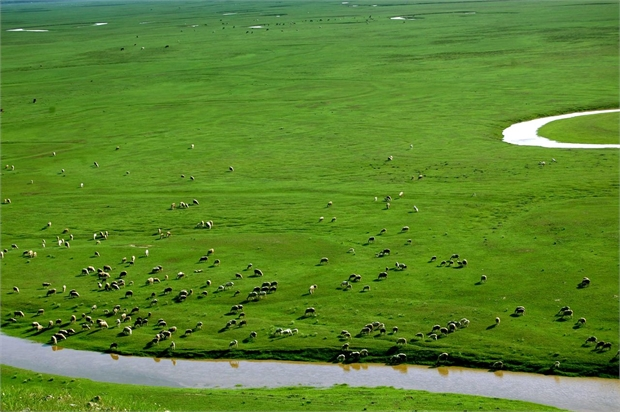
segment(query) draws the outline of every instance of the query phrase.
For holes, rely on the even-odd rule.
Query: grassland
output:
[[[341,385],[326,389],[299,387],[268,389],[241,388],[229,390],[219,389],[209,390],[164,388],[95,382],[85,379],[74,379],[53,375],[36,373],[2,365],[2,410],[67,411],[98,409],[108,410],[161,411],[231,410],[236,411],[313,410],[429,410],[511,410],[530,411],[559,409],[534,403],[455,394],[435,394],[423,391],[400,390],[386,387],[378,388],[358,388]]]
[[[410,362],[431,364],[442,351],[450,354],[447,364],[487,367],[500,359],[509,370],[617,378],[618,312],[618,151],[549,149],[502,144],[501,131],[514,122],[580,110],[618,108],[618,3],[549,1],[359,3],[358,8],[333,2],[267,2],[3,3],[2,28],[46,29],[50,32],[2,32],[2,165],[2,198],[12,200],[2,205],[2,332],[46,343],[60,327],[78,331],[61,345],[104,352],[115,341],[121,354],[170,356],[169,344],[149,345],[160,317],[178,328],[175,357],[335,360],[342,348],[341,329],[352,332],[351,350],[369,349],[368,362],[386,362],[395,351],[407,353]],[[97,275],[80,273],[87,266],[112,266],[110,282],[127,270],[126,286],[115,292],[99,288]],[[140,307],[131,320],[151,314],[149,324],[124,337],[114,323],[120,313]],[[415,338],[415,334],[463,317],[471,325],[435,340]],[[253,287],[277,280],[277,291],[256,302],[245,300]],[[82,314],[106,320],[112,328],[81,331]],[[225,328],[237,303],[243,305],[247,326]],[[384,322],[389,333],[358,336],[362,327],[372,321]],[[583,343],[590,335],[614,344],[610,353]],[[456,252],[469,263],[461,268],[438,265]],[[58,320],[61,325],[35,332],[30,323]],[[339,285],[354,272],[363,277],[347,291]],[[276,328],[297,328],[300,333],[289,337],[274,336]],[[564,304],[575,310],[573,319],[556,316]],[[202,330],[182,338],[180,334],[202,321]],[[516,305],[526,306],[526,316],[511,317]],[[593,281],[588,288],[576,288],[585,275]],[[194,291],[185,301],[176,299],[182,289]],[[212,247],[216,251],[205,264],[198,261]],[[219,293],[216,288],[230,280],[235,286]],[[161,277],[161,284],[145,285],[151,275]],[[215,226],[210,230],[195,225],[211,219]],[[303,316],[307,307],[315,307],[317,316]],[[408,346],[396,347],[398,337],[408,338]],[[265,274],[254,278],[249,262]],[[70,248],[57,245],[57,237],[70,241]],[[407,263],[407,270],[394,270],[396,261]],[[21,256],[27,250],[37,251],[36,259]],[[415,16],[415,20],[390,20],[395,16]],[[107,231],[110,236],[94,240],[93,234]],[[580,316],[588,319],[584,327],[574,325]],[[183,200],[191,207],[170,209]],[[27,315],[12,322],[17,309]],[[388,267],[388,280],[376,279]],[[137,256],[133,266],[121,260]],[[51,286],[60,293],[45,296]],[[172,234],[160,239],[158,229]],[[159,264],[163,272],[149,274]],[[80,320],[69,326],[71,314]],[[385,248],[391,255],[376,257]]]

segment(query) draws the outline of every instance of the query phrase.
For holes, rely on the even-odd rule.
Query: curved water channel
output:
[[[510,144],[529,146],[537,146],[551,148],[583,148],[587,149],[606,148],[620,148],[620,144],[597,144],[567,143],[554,141],[538,135],[537,132],[540,127],[552,121],[581,116],[606,113],[620,112],[620,109],[611,109],[609,110],[604,110],[581,112],[554,116],[542,118],[514,124],[507,128],[503,132],[503,141]]]
[[[124,356],[60,348],[0,334],[1,363],[38,372],[116,383],[127,383],[156,386],[195,388],[277,387],[303,386],[328,387],[338,384],[369,387],[390,386],[397,388],[477,395],[528,401],[578,411],[598,411],[605,412],[617,409],[620,404],[620,381],[613,379],[591,378],[573,378],[498,371],[494,372],[456,367],[435,367],[407,365],[389,366],[377,364],[338,364],[268,361],[207,361],[164,359]]]

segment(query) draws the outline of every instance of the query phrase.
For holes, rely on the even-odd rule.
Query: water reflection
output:
[[[502,378],[503,376],[503,371],[501,370],[496,370],[492,373],[495,373],[493,374],[499,378]]]
[[[119,360],[119,356],[117,354],[111,353],[110,352],[110,356],[113,360],[117,361]]]
[[[407,374],[407,365],[405,364],[399,364],[401,365],[396,365],[392,366],[392,369],[399,372],[403,374]]]
[[[448,367],[438,367],[436,368],[439,374],[440,375],[444,377],[448,377],[450,371]]]
[[[236,369],[239,367],[239,361],[229,361],[229,364],[231,368]]]
[[[161,358],[153,358],[153,360],[157,363],[159,363],[161,360]]]
[[[64,349],[63,347],[57,346],[53,345],[55,346],[52,346],[52,350],[55,351],[59,351]]]

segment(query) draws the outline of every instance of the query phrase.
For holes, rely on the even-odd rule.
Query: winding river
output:
[[[163,359],[112,355],[86,351],[80,351],[42,344],[0,334],[1,359],[3,364],[34,371],[115,383],[129,383],[153,386],[196,388],[279,387],[297,386],[329,387],[338,384],[371,387],[381,386],[437,392],[458,393],[529,401],[577,411],[597,411],[606,412],[617,409],[620,404],[620,381],[612,379],[592,378],[574,378],[499,371],[495,372],[455,367],[432,367],[408,365],[389,366],[376,364],[336,364],[268,361],[206,361]]]
[[[581,112],[560,115],[542,118],[514,124],[507,128],[503,132],[503,141],[511,144],[529,146],[537,146],[551,148],[580,148],[589,149],[612,148],[620,148],[620,144],[590,144],[557,142],[538,135],[537,132],[542,126],[552,121],[587,115],[601,114],[605,113],[620,112],[620,109],[612,109],[610,110],[604,110]]]

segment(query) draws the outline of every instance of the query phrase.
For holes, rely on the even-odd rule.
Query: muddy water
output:
[[[0,334],[1,363],[34,371],[115,383],[130,383],[154,386],[201,388],[269,387],[302,385],[306,386],[327,387],[337,384],[372,387],[381,386],[442,392],[469,394],[529,401],[577,411],[615,411],[620,405],[620,381],[600,378],[571,378],[521,373],[499,372],[450,367],[433,368],[409,365],[389,366],[373,364],[355,364],[345,365],[313,363],[264,361],[198,361],[119,356],[54,347]]]

